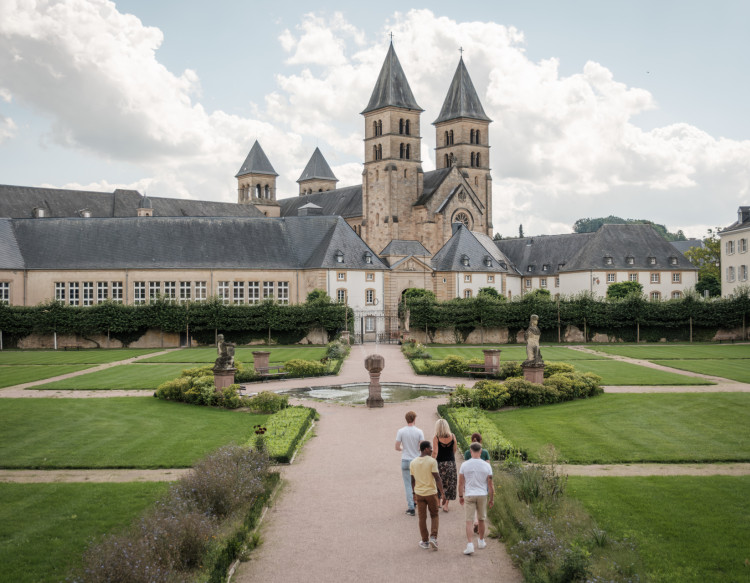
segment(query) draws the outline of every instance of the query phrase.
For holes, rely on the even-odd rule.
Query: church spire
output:
[[[432,123],[435,124],[459,118],[467,118],[490,122],[490,118],[486,115],[464,63],[461,57],[438,118]]]
[[[419,111],[423,111],[416,102],[403,70],[397,57],[392,43],[391,43],[369,102],[362,114],[366,114],[370,112],[390,106]]]

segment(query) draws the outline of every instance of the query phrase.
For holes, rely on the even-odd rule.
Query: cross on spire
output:
[[[393,41],[393,36],[394,36],[392,32],[389,33],[390,39],[391,45]]]
[[[461,59],[464,51],[465,50],[461,47],[459,47],[459,51],[461,55]]]

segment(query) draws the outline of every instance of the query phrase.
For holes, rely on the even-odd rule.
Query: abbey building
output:
[[[277,173],[259,142],[254,143],[237,173],[237,203],[223,203],[150,197],[126,189],[108,193],[0,185],[0,302],[29,306],[53,299],[73,305],[91,305],[105,300],[141,304],[159,296],[181,301],[202,301],[214,295],[226,303],[303,302],[312,289],[324,289],[336,301],[345,302],[357,311],[356,335],[363,340],[398,337],[397,323],[385,316],[394,312],[406,288],[429,288],[441,300],[472,297],[488,286],[509,299],[536,289],[547,289],[554,295],[587,291],[604,296],[608,285],[620,281],[638,281],[652,300],[677,298],[696,284],[698,271],[648,225],[605,225],[596,233],[557,235],[493,241],[493,191],[490,167],[489,118],[483,108],[463,59],[459,61],[442,106],[429,128],[391,44],[369,100],[361,112],[363,123],[363,170],[361,184],[341,185],[317,147],[298,180],[299,193],[282,199],[276,188]],[[422,132],[436,131],[435,170],[423,171]]]

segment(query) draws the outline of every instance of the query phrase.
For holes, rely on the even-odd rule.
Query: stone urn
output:
[[[376,354],[371,354],[365,360],[365,367],[370,376],[369,389],[369,395],[366,401],[367,408],[381,408],[385,405],[381,394],[380,375],[384,367],[384,357]]]

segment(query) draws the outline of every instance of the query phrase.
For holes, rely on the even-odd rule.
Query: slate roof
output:
[[[704,242],[700,239],[691,238],[686,240],[678,241],[671,241],[672,246],[676,248],[679,252],[684,254],[684,252],[694,247],[699,248],[704,248]]]
[[[249,174],[262,174],[278,176],[258,141],[256,140],[249,153],[235,177],[238,177]]]
[[[338,180],[333,173],[330,167],[320,151],[318,147],[316,147],[308,163],[297,181],[298,183],[307,180],[315,179]]]
[[[47,218],[80,217],[82,210],[87,209],[91,213],[91,217],[134,217],[143,202],[144,198],[138,191],[118,189],[110,193],[102,192],[6,185],[0,185],[0,217],[21,218],[32,218],[34,207],[45,208]],[[150,203],[155,216],[199,216],[212,217],[231,216],[246,217],[263,216],[253,205],[243,205],[235,203],[152,197],[148,195],[147,199]]]
[[[461,57],[439,115],[433,124],[460,118],[468,118],[486,121],[492,121],[485,113],[464,63]]]
[[[381,251],[380,256],[408,256],[412,255],[417,256],[431,256],[431,254],[419,241],[411,240],[393,240]]]
[[[515,239],[503,239],[494,242],[497,248],[506,255],[513,264],[518,272],[523,275],[556,275],[565,268],[578,253],[582,247],[586,245],[593,233],[548,235]],[[547,270],[543,269],[546,264]],[[533,268],[529,271],[529,266]]]
[[[750,228],[750,206],[740,206],[738,210],[738,220],[726,228],[721,230],[721,234],[736,230],[742,230],[740,229]]]
[[[481,272],[508,272],[510,267],[508,264],[504,269],[497,260],[488,252],[471,231],[462,224],[456,224],[454,233],[448,241],[434,256],[432,260],[432,266],[436,271]],[[465,255],[469,260],[469,266],[463,265],[462,260]],[[489,258],[490,262],[489,267],[484,261]]]
[[[203,268],[250,269],[296,269],[321,267],[328,268],[382,270],[388,268],[340,217],[311,216],[283,218],[166,218],[148,217],[85,219],[0,219],[0,269],[51,269],[55,270],[124,269],[199,269]],[[334,255],[339,249],[344,255],[344,263],[338,263]],[[372,264],[364,262],[367,251],[372,254]]]
[[[671,243],[667,241],[649,224],[611,225],[605,224],[593,233],[578,233],[558,235],[548,235],[495,241],[496,246],[506,254],[522,275],[555,275],[559,273],[594,269],[629,270],[640,270],[669,269],[692,270],[696,269]],[[648,262],[651,257],[656,259],[655,265]],[[677,260],[676,266],[671,263],[672,257]],[[633,260],[632,264],[627,261],[630,256]],[[607,258],[611,258],[611,263],[607,263]]]
[[[310,202],[321,208],[320,214],[330,216],[340,216],[345,218],[362,217],[362,185],[358,185],[342,188],[279,200],[281,217],[298,216],[299,209]]]
[[[416,102],[403,70],[397,57],[392,43],[391,43],[367,107],[361,113],[363,114],[390,106],[419,111],[423,111]]]
[[[422,193],[414,204],[414,206],[417,206],[426,204],[445,179],[451,173],[451,168],[447,167],[427,172],[423,176],[423,191]]]

